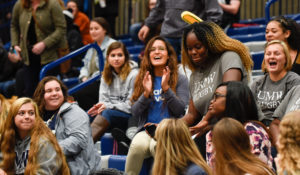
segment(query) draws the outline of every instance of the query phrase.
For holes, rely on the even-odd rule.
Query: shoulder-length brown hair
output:
[[[160,122],[156,130],[155,135],[157,142],[155,157],[152,174],[156,175],[157,174],[171,175],[176,174],[184,174],[184,172],[190,163],[193,163],[201,167],[208,175],[212,174],[211,170],[204,160],[197,147],[195,143],[191,138],[190,132],[183,120],[179,119],[175,119],[165,119]]]
[[[134,87],[134,91],[132,97],[132,102],[136,101],[143,92],[144,92],[143,83],[142,84],[145,75],[148,70],[152,78],[152,84],[154,83],[154,79],[155,75],[154,74],[154,67],[151,63],[150,58],[150,49],[155,41],[159,40],[164,42],[166,46],[169,58],[166,66],[168,66],[170,70],[170,75],[169,84],[171,89],[176,93],[176,87],[178,79],[177,57],[176,53],[171,45],[163,38],[159,36],[156,36],[151,39],[147,44],[145,50],[144,56],[141,62],[140,69],[139,73],[135,81]],[[153,89],[154,85],[152,85]]]
[[[43,115],[45,111],[45,102],[44,98],[45,90],[45,85],[46,83],[51,81],[55,81],[59,83],[64,97],[64,102],[66,102],[68,98],[68,91],[67,87],[63,84],[63,82],[59,80],[54,76],[46,76],[41,80],[37,86],[37,87],[33,95],[33,99],[35,100],[38,105],[38,107],[40,111],[41,115]]]
[[[263,162],[257,157],[251,153],[251,147],[249,137],[247,133],[242,124],[238,121],[234,119],[225,117],[218,122],[214,127],[212,133],[212,140],[215,152],[215,171],[216,175],[230,174],[235,175],[239,175],[248,173],[254,175],[264,175],[269,174],[275,175],[273,171]]]
[[[288,71],[291,70],[292,66],[292,63],[288,47],[283,41],[277,40],[273,40],[267,43],[266,44],[264,51],[264,58],[265,56],[267,47],[269,47],[271,45],[277,44],[281,45],[281,46],[283,49],[286,59],[286,63],[284,67],[284,70]],[[262,71],[264,72],[268,72],[267,68],[266,67],[265,59],[263,59],[262,66]]]
[[[114,50],[120,48],[121,48],[125,57],[125,61],[124,64],[123,64],[120,72],[119,75],[123,81],[124,80],[125,80],[129,74],[131,70],[130,64],[129,53],[124,44],[120,42],[114,42],[109,46],[107,50],[106,59],[104,67],[103,76],[105,83],[107,83],[109,85],[112,83],[113,79],[113,74],[114,68],[110,65],[108,61],[110,53]]]
[[[30,147],[27,165],[25,169],[25,175],[33,175],[37,173],[36,171],[39,167],[39,163],[37,159],[37,155],[39,152],[40,142],[41,138],[49,141],[52,145],[56,152],[58,156],[57,161],[58,163],[62,162],[62,165],[58,173],[58,174],[65,175],[63,174],[70,175],[69,169],[67,165],[65,157],[55,137],[50,130],[44,123],[39,114],[38,108],[36,104],[32,99],[24,97],[25,98],[20,98],[15,101],[12,105],[9,111],[5,124],[5,129],[2,137],[0,142],[1,146],[1,151],[3,155],[3,160],[0,166],[7,174],[15,174],[15,157],[16,155],[14,150],[16,142],[16,138],[18,134],[17,128],[14,121],[15,117],[18,113],[19,109],[25,104],[29,103],[33,105],[35,114],[35,123],[33,129],[31,130],[30,137],[31,135]]]

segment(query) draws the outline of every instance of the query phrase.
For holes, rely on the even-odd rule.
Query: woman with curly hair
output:
[[[1,148],[0,159],[0,173],[12,174],[23,174],[27,175],[40,174],[50,174],[69,175],[70,173],[65,158],[59,145],[55,137],[45,124],[41,118],[40,119],[38,108],[35,102],[29,98],[20,98],[13,103],[9,111],[5,124],[4,132],[0,141]]]
[[[172,46],[161,37],[158,36],[151,39],[148,43],[145,50],[145,54],[141,64],[140,70],[134,85],[134,91],[132,97],[133,106],[132,107],[132,117],[129,121],[129,127],[126,135],[133,139],[130,146],[125,167],[125,172],[130,175],[139,174],[142,167],[143,160],[154,155],[154,141],[144,130],[144,125],[147,123],[158,123],[165,118],[179,118],[185,114],[185,109],[188,103],[189,94],[188,93],[188,82],[186,77],[178,72],[177,67],[177,56]]]
[[[210,168],[206,163],[199,151],[195,143],[191,138],[191,135],[188,128],[185,123],[181,120],[177,119],[163,119],[158,125],[155,134],[155,138],[157,142],[154,163],[152,171],[152,174],[159,174],[170,175],[174,174],[191,175],[197,174],[198,175],[208,175],[212,174]]]
[[[226,174],[235,175],[271,175],[276,175],[266,164],[253,154],[251,152],[251,146],[250,142],[249,137],[242,124],[238,121],[234,119],[230,118],[223,118],[215,125],[212,131],[212,143],[214,147],[215,160],[214,163],[214,175],[222,175]]]
[[[300,172],[300,110],[296,110],[285,115],[280,124],[279,129],[279,140],[277,144],[277,146],[279,154],[278,154],[276,159],[278,174],[281,175],[298,175]]]

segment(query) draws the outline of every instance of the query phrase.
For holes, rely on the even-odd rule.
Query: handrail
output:
[[[98,79],[99,79],[104,68],[104,60],[102,52],[100,48],[96,43],[92,43],[82,47],[81,48],[70,53],[48,64],[43,67],[40,72],[40,80],[41,80],[46,76],[46,72],[51,69],[68,60],[82,53],[87,51],[88,49],[93,47],[97,52],[98,53],[99,69],[100,73],[99,76],[96,76],[87,80],[88,81],[83,82],[68,90],[68,94],[72,94],[82,88],[85,87]]]
[[[270,0],[266,2],[265,9],[265,16],[266,20],[265,18],[267,24],[270,20],[270,6],[278,0]]]

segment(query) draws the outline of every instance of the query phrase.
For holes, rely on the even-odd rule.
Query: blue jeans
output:
[[[103,110],[105,111],[102,111],[101,117],[102,116],[111,124],[112,121],[114,121],[114,118],[117,117],[125,118],[129,119],[127,118],[131,117],[131,115],[127,113],[117,110],[107,109]]]
[[[178,63],[181,63],[181,60],[179,56],[180,56],[181,52],[181,38],[171,38],[165,37],[165,38],[173,47],[177,55],[178,61]]]
[[[7,95],[8,91],[7,93],[9,86],[10,88],[10,86],[15,84],[15,80],[10,80],[6,81],[0,82],[0,93],[1,93],[6,97],[8,97],[8,93]]]

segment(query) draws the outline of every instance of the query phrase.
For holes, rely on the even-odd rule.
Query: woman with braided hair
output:
[[[182,51],[182,63],[184,67],[187,66],[192,70],[189,86],[191,96],[188,113],[183,118],[188,125],[191,126],[199,122],[198,124],[190,128],[192,134],[197,134],[202,135],[198,132],[204,133],[204,128],[208,125],[208,121],[204,119],[214,92],[218,84],[228,81],[241,81],[247,84],[253,63],[247,48],[240,42],[227,36],[219,26],[212,22],[202,22],[200,23],[195,23],[187,27],[184,31],[182,43],[183,48]],[[202,119],[203,123],[198,121]]]

